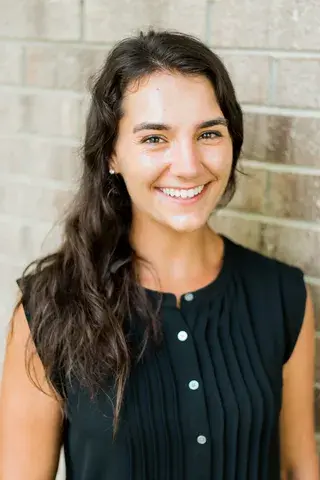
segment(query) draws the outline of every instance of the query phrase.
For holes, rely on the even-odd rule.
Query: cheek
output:
[[[232,143],[230,142],[210,149],[210,151],[207,151],[205,157],[207,161],[208,168],[220,178],[224,178],[225,176],[229,175],[232,165],[232,160],[233,154]]]
[[[122,157],[122,161],[120,163],[120,171],[123,176],[126,183],[131,183],[148,186],[157,180],[165,169],[167,164],[166,160],[162,152],[157,156],[154,151],[151,155],[149,152],[140,151],[139,153],[134,153],[129,157]]]
[[[122,163],[120,170],[130,194],[134,196],[141,195],[144,191],[152,186],[152,184],[156,182],[162,172],[162,164],[155,161],[155,158],[151,159],[148,155],[140,155],[136,157],[134,156]]]

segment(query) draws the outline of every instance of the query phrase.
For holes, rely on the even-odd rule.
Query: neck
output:
[[[137,272],[140,284],[147,288],[160,291],[170,291],[178,295],[189,290],[194,290],[209,283],[217,274],[221,266],[223,254],[223,240],[207,225],[200,229],[192,232],[177,232],[159,223],[150,221],[150,219],[134,219],[130,239],[132,245],[137,254],[144,261],[139,261],[137,265]]]

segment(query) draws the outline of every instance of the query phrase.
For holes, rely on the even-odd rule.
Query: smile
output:
[[[160,189],[165,195],[176,198],[183,198],[181,199],[193,198],[197,196],[203,191],[205,185],[201,185],[194,188],[186,189],[180,189],[164,188],[160,188]]]

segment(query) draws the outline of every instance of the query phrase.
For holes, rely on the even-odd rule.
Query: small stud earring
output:
[[[115,172],[114,169],[109,169],[109,173],[112,175],[116,173]]]

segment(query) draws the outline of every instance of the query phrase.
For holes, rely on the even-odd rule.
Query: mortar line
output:
[[[249,167],[253,169],[266,170],[271,172],[282,173],[288,173],[290,174],[301,175],[320,176],[320,168],[309,166],[298,165],[292,164],[274,163],[261,161],[257,160],[253,160],[248,158],[244,158],[240,160],[240,165],[244,167]]]
[[[206,9],[205,16],[206,14],[205,21],[205,43],[208,45],[210,43],[211,33],[212,35],[211,26],[211,9],[213,6],[214,2],[209,0],[207,0],[206,6],[205,11]]]
[[[54,225],[56,225],[57,219],[54,219],[51,221],[37,218],[24,216],[22,217],[16,215],[0,213],[0,222],[3,223],[11,224],[15,224],[23,226],[34,226],[38,225],[45,226],[49,228],[53,226]]]
[[[26,69],[27,71],[26,51],[26,48],[24,44],[22,47],[21,70],[21,86],[25,86],[27,82],[26,83],[27,74]]]
[[[305,274],[304,278],[306,282],[310,285],[315,286],[320,286],[320,278],[315,277],[306,275]]]
[[[273,104],[275,100],[276,84],[278,72],[278,63],[277,59],[270,57],[269,60],[269,65],[270,69],[269,74],[269,78],[267,100],[268,104],[271,105]]]
[[[254,113],[267,115],[288,116],[303,118],[320,118],[320,110],[318,109],[301,108],[289,107],[267,106],[263,105],[249,104],[242,104],[242,108],[245,113]]]
[[[227,47],[215,45],[208,45],[216,52],[221,52],[226,54],[235,55],[262,56],[271,56],[275,58],[285,58],[302,59],[300,58],[309,59],[316,59],[320,58],[320,54],[319,51],[299,50],[274,49],[270,49],[256,48],[254,49],[246,47]]]
[[[1,173],[0,180],[0,184],[10,185],[25,185],[35,187],[42,187],[47,188],[54,191],[71,191],[76,187],[78,178],[71,182],[67,182],[62,180],[58,180],[52,179],[45,177],[35,177],[23,174],[19,174]]]
[[[241,55],[245,54],[255,56],[268,55],[280,58],[303,58],[318,59],[320,58],[320,54],[318,50],[289,50],[283,49],[257,48],[253,49],[250,47],[237,47],[231,46],[231,47],[215,45],[210,45],[208,46],[218,52],[219,51],[229,54],[236,55]],[[42,46],[53,45],[51,46],[62,45],[77,47],[96,48],[100,49],[111,48],[117,40],[104,42],[98,41],[85,41],[82,39],[78,40],[72,39],[56,39],[52,38],[46,39],[32,38],[34,37],[24,38],[17,38],[0,36],[0,43],[12,43]],[[215,0],[212,1],[208,0],[209,8],[211,8]]]
[[[78,150],[81,144],[80,140],[75,137],[71,137],[55,135],[45,136],[40,134],[23,132],[11,133],[0,133],[0,140],[8,139],[17,140],[37,140],[43,142],[48,142],[59,145],[69,146]]]
[[[220,210],[218,213],[219,216],[237,218],[250,221],[254,221],[259,222],[265,224],[298,229],[303,230],[307,230],[315,232],[320,232],[320,223],[306,221],[302,220],[292,219],[277,217],[273,217],[261,214],[248,212],[244,212],[231,209],[224,210]]]
[[[85,20],[84,18],[85,8],[84,1],[86,0],[80,0],[80,41],[83,42],[84,42],[85,34]]]
[[[67,97],[78,98],[84,100],[86,95],[86,91],[78,91],[67,89],[62,89],[46,87],[37,87],[26,85],[18,85],[0,84],[0,90],[10,93],[25,94],[43,94],[69,96]]]

